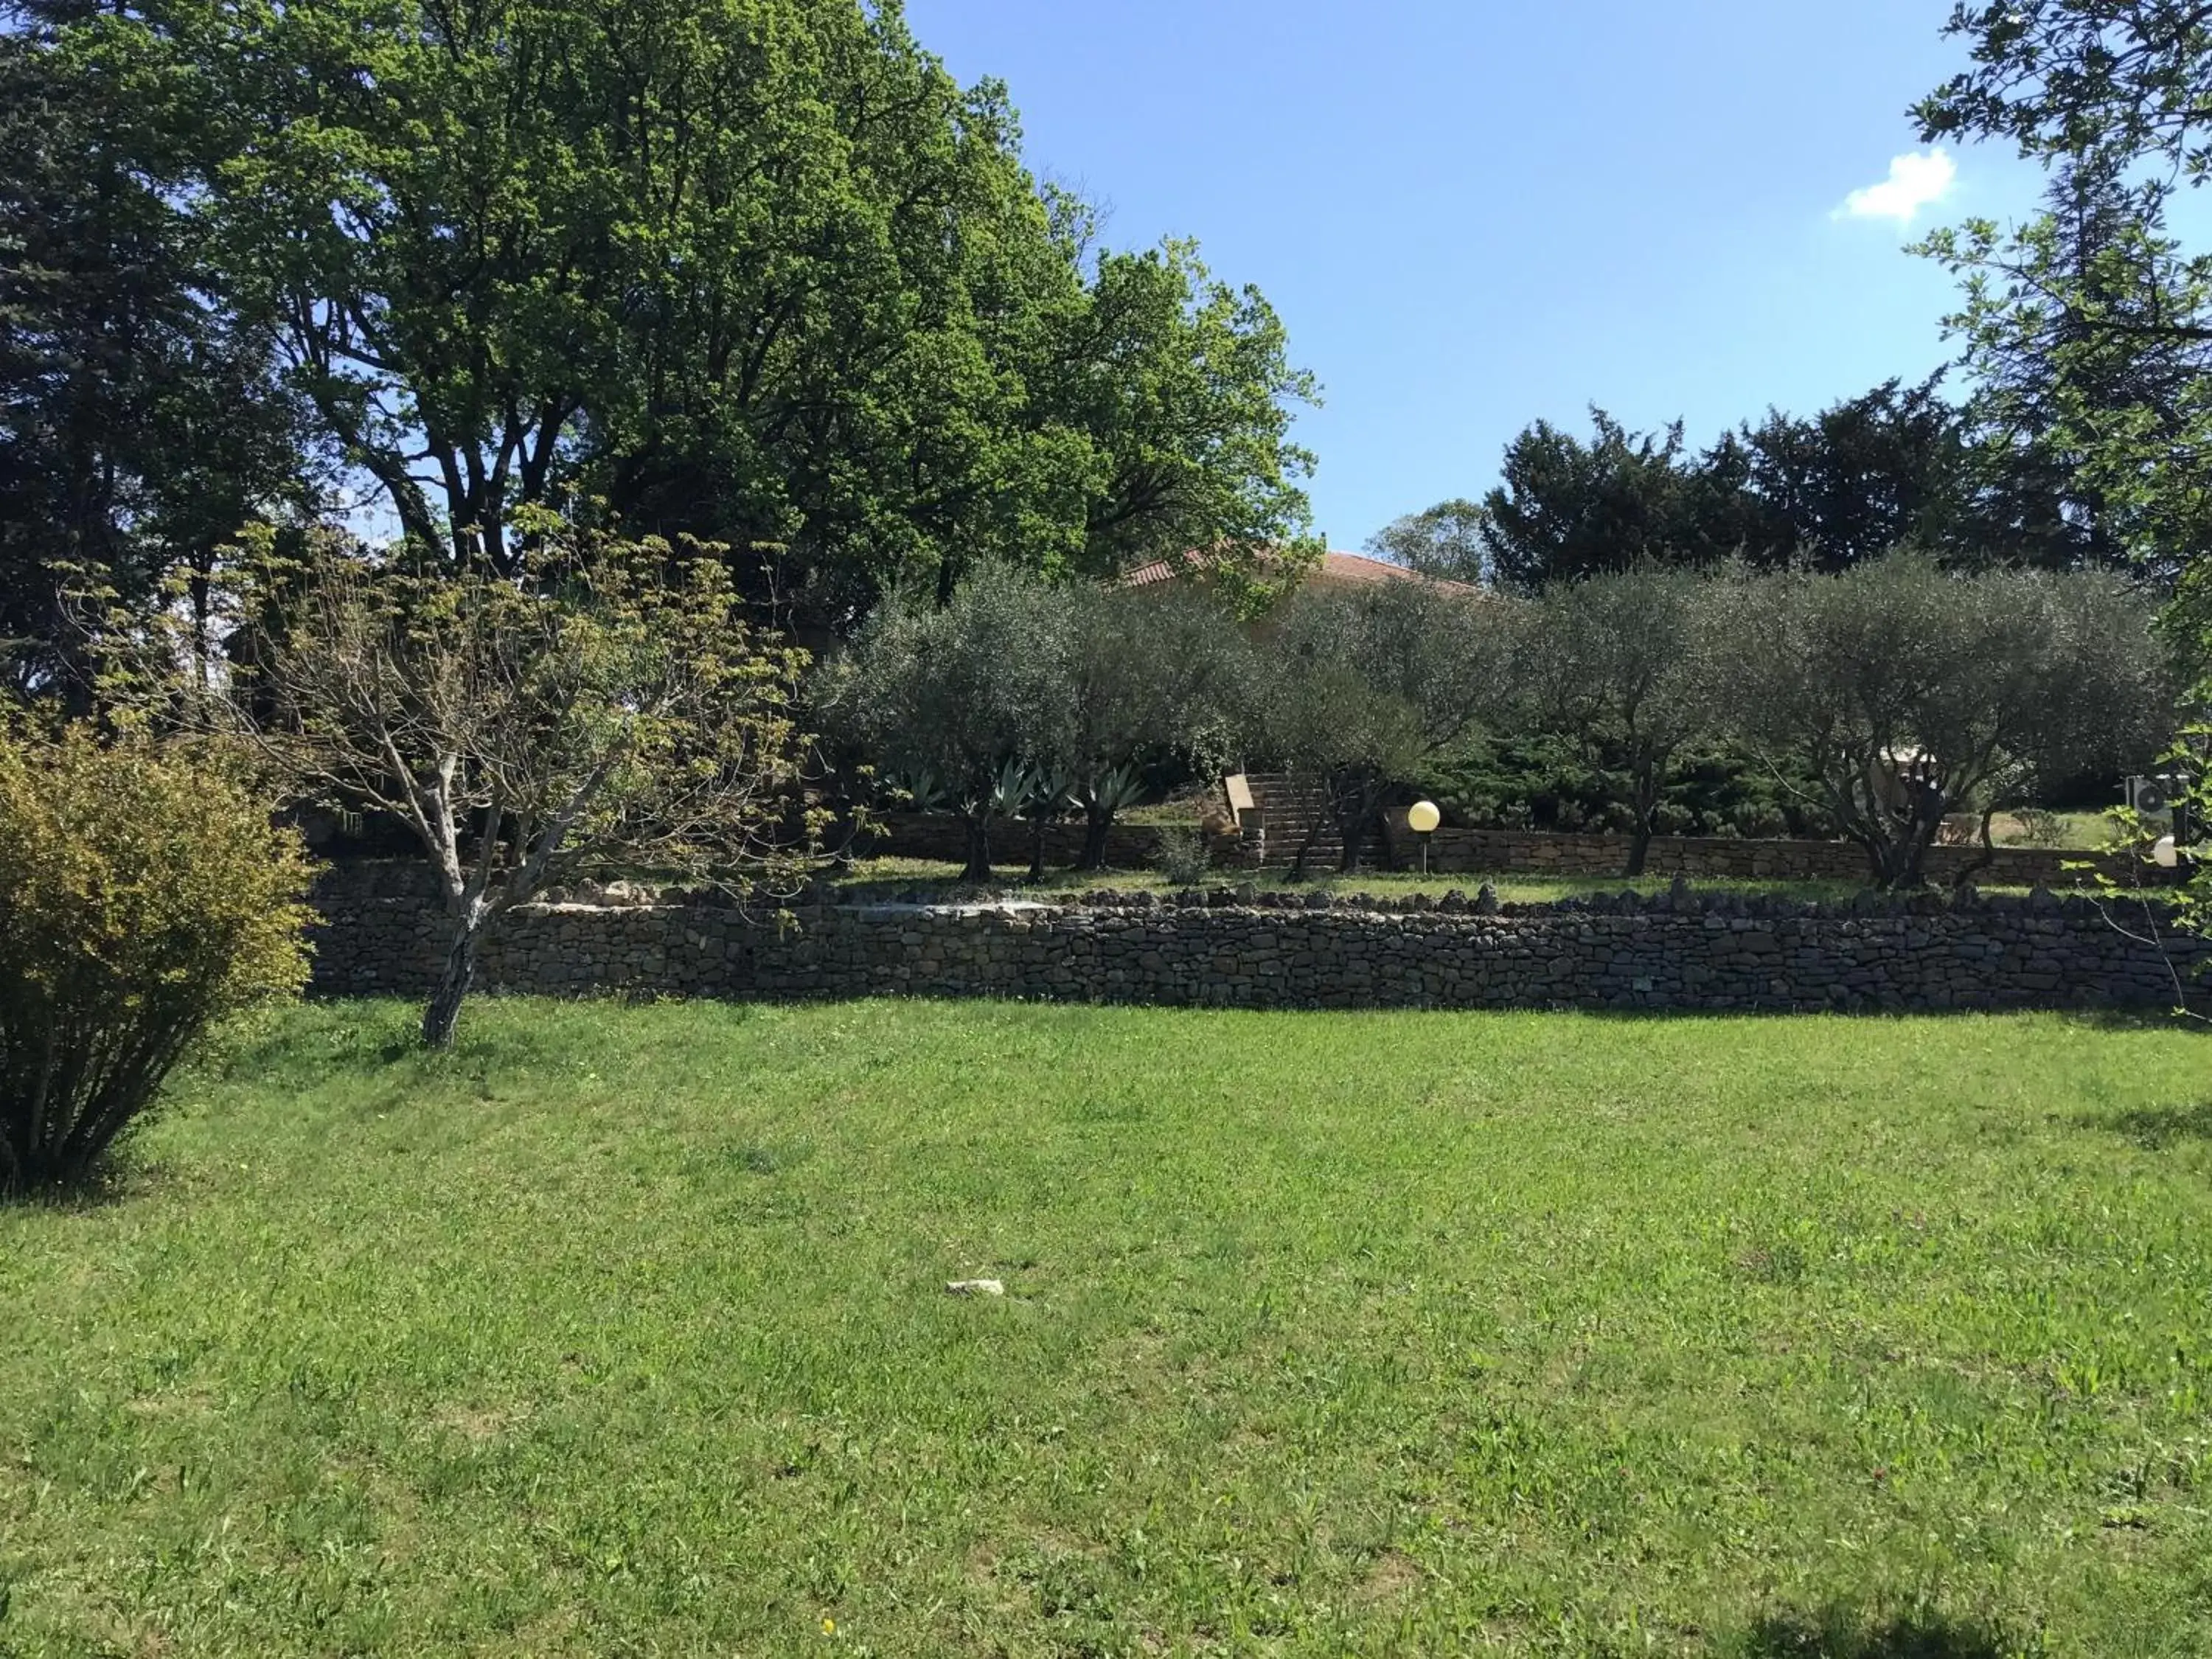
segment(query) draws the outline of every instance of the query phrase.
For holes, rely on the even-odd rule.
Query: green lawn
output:
[[[788,1010],[481,1002],[447,1059],[409,1051],[413,1009],[382,1003],[301,1009],[180,1095],[115,1192],[84,1205],[0,1209],[0,1654],[29,1656],[1557,1654],[2200,1656],[2212,1651],[2212,1118],[2203,1035],[2046,1017],[1887,1020],[1224,1013],[879,1002]],[[947,1296],[947,1279],[1001,1278],[1004,1299]]]

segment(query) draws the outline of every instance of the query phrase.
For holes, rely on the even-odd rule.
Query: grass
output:
[[[2031,832],[2028,823],[2014,813],[2001,813],[1992,821],[1992,838],[1998,845],[2045,845],[2072,851],[2094,852],[2110,848],[2115,834],[2110,813],[2100,811],[2075,811],[2040,814],[2041,823],[2056,833],[2051,840],[2039,842]]]
[[[1259,890],[1407,896],[1417,892],[1436,896],[1455,889],[1472,896],[1486,880],[1505,902],[1540,903],[1568,897],[1635,890],[1656,895],[1669,890],[1672,876],[1648,876],[1632,882],[1618,876],[1552,878],[1509,874],[1431,875],[1368,869],[1350,875],[1331,869],[1318,871],[1303,883],[1290,884],[1280,868],[1259,872],[1218,867],[1207,878],[1206,886],[1255,886]],[[1027,880],[1021,860],[1001,860],[997,881],[984,887],[961,884],[957,863],[896,857],[858,860],[840,874],[836,885],[847,897],[887,899],[913,893],[934,897],[992,896],[1020,898],[1065,896],[1102,890],[1169,891],[1176,886],[1155,870],[1087,872],[1048,868],[1041,881]],[[1864,890],[1866,884],[1849,880],[1793,881],[1698,878],[1690,884],[1698,893],[1779,894],[1800,899],[1846,901]],[[1983,883],[1982,892],[2023,892],[2027,890]]]
[[[1299,1655],[2193,1656],[2212,1651],[2212,1114],[2197,1032],[2041,1017],[1863,1020],[1227,1013],[883,1002],[796,1008],[477,1003],[450,1057],[410,1050],[411,1008],[356,1003],[299,1009],[182,1091],[114,1190],[93,1201],[0,1209],[0,1651],[17,1659],[111,1655]],[[1000,1278],[1004,1298],[949,1297],[947,1279]]]

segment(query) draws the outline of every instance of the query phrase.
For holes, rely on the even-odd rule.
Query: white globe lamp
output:
[[[1441,823],[1441,811],[1435,803],[1424,799],[1414,803],[1407,812],[1407,823],[1410,830],[1421,838],[1422,874],[1425,877],[1428,872],[1428,854],[1429,837]]]

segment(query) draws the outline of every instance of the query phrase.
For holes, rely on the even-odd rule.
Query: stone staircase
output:
[[[1342,862],[1343,843],[1326,787],[1318,781],[1288,773],[1250,773],[1224,780],[1224,789],[1238,828],[1245,862],[1254,868],[1288,868],[1311,833],[1314,838],[1305,858],[1308,872],[1318,873],[1335,870]]]

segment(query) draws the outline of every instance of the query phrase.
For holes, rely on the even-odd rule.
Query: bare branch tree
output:
[[[479,563],[459,572],[368,560],[322,537],[300,558],[279,559],[265,545],[241,568],[242,665],[207,711],[252,741],[299,797],[339,799],[385,811],[411,827],[438,873],[451,928],[444,961],[422,1026],[427,1045],[449,1044],[483,939],[504,914],[552,886],[611,873],[646,871],[747,890],[798,872],[819,823],[797,807],[804,744],[792,708],[805,653],[755,636],[716,550],[574,532],[549,519],[532,527],[544,556],[526,582]]]

